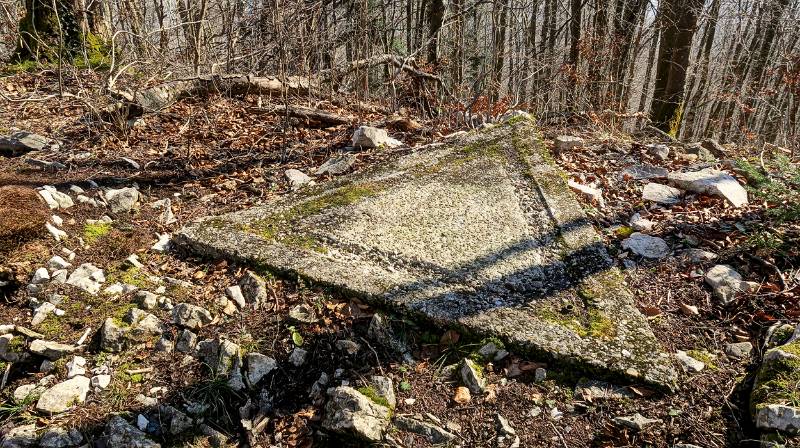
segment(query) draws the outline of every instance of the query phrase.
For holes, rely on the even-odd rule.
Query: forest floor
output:
[[[649,164],[675,170],[702,163],[681,144],[659,141],[658,135],[629,136],[584,118],[541,125],[548,146],[561,133],[583,137],[584,146],[559,153],[556,163],[578,182],[602,187],[605,205],[583,203],[611,253],[620,263],[640,309],[647,317],[665,352],[686,351],[706,363],[702,372],[682,375],[678,392],[667,394],[636,384],[618,384],[621,393],[605,398],[576,387],[576,374],[557,365],[512,354],[497,362],[484,364],[490,392],[462,403],[454,400],[457,384],[441,368],[475,352],[482,343],[398,318],[394,323],[410,343],[415,363],[409,365],[369,339],[367,332],[374,309],[354,299],[294,279],[277,277],[267,280],[271,302],[265,311],[227,314],[197,331],[199,339],[225,337],[241,347],[273,357],[279,366],[261,390],[235,392],[209,375],[208,369],[197,359],[157,349],[153,341],[112,355],[101,351],[95,334],[108,316],[120,317],[131,308],[134,294],[89,297],[64,285],[47,285],[43,294],[64,293],[63,316],[52,315],[31,327],[32,310],[26,286],[34,272],[65,247],[75,252],[74,266],[88,262],[105,270],[107,278],[154,288],[166,280],[179,287],[166,289],[174,302],[189,302],[217,312],[226,287],[238,284],[246,268],[226,261],[201,259],[174,251],[152,251],[159,234],[172,233],[194,218],[247,208],[291,191],[284,171],[294,168],[310,175],[336,151],[348,145],[355,125],[367,123],[384,126],[384,114],[349,111],[359,122],[323,129],[309,129],[259,108],[260,99],[215,97],[184,100],[159,113],[146,115],[125,131],[85,119],[85,106],[78,100],[57,98],[20,102],[0,98],[0,136],[21,129],[62,141],[59,151],[39,155],[65,167],[52,171],[26,163],[26,157],[0,157],[0,185],[30,189],[51,185],[68,194],[73,184],[95,196],[100,189],[137,186],[144,198],[136,213],[114,213],[86,202],[51,212],[61,216],[68,239],[57,241],[40,226],[12,248],[0,248],[0,279],[7,282],[0,295],[0,323],[30,327],[47,339],[74,344],[89,327],[93,338],[82,353],[91,367],[106,366],[113,372],[110,386],[93,392],[69,412],[50,416],[35,411],[33,402],[16,403],[11,395],[20,386],[41,380],[40,357],[11,365],[0,399],[0,434],[33,422],[39,430],[55,425],[80,429],[86,442],[101,444],[109,416],[119,414],[135,424],[138,414],[152,415],[152,406],[137,398],[140,394],[181,409],[188,402],[204,402],[210,409],[196,418],[223,434],[230,444],[245,445],[249,433],[241,425],[240,406],[264,399],[266,389],[273,406],[265,426],[248,437],[261,446],[342,446],[321,428],[325,403],[312,390],[322,375],[355,384],[376,373],[393,379],[398,392],[395,415],[416,415],[456,433],[456,444],[469,447],[498,446],[497,414],[506,418],[524,447],[674,446],[683,443],[704,447],[758,446],[759,435],[750,418],[748,394],[765,345],[766,331],[777,323],[797,323],[799,275],[796,250],[757,242],[771,202],[753,197],[749,206],[733,208],[717,197],[691,194],[674,206],[660,206],[641,200],[642,182],[620,174],[629,165]],[[673,254],[657,261],[636,260],[619,245],[630,233],[629,218],[637,211],[656,224],[650,234],[664,238]],[[761,284],[756,292],[738,295],[734,304],[722,307],[702,279],[706,269],[719,263],[731,265],[747,279]],[[51,74],[23,73],[0,78],[0,91],[10,98],[58,93],[57,78]],[[424,129],[408,133],[389,127],[390,134],[410,147],[432,142],[455,130],[419,120]],[[156,432],[153,438],[164,446],[209,446],[214,438],[194,428],[177,435]],[[359,171],[393,157],[393,151],[376,149],[359,152],[352,171]],[[287,313],[298,304],[310,305],[319,314],[315,323],[293,323]],[[389,435],[395,446],[431,446],[423,436],[398,430]],[[637,414],[659,421],[637,431],[614,422],[615,417]],[[151,202],[170,197],[176,221],[165,225]],[[109,231],[90,236],[86,221],[108,214],[113,220]],[[755,349],[742,359],[726,355],[727,344],[750,341]],[[739,165],[721,159],[704,162],[736,174],[741,183],[748,183]],[[298,367],[288,361],[300,335],[309,357]],[[689,260],[683,249],[704,249],[717,255],[713,261]],[[727,160],[758,157],[746,148],[727,145]],[[655,157],[645,145],[664,142],[671,150],[665,160]],[[339,340],[355,341],[362,347],[352,355],[336,347]],[[65,380],[67,357],[55,362],[55,380]],[[338,113],[344,110],[323,101],[308,105]],[[163,323],[171,321],[167,309],[149,310]],[[123,260],[135,253],[144,266],[134,269]],[[537,382],[534,371],[546,367],[547,378]],[[787,223],[789,235],[798,230],[796,223]],[[331,176],[317,176],[315,182],[328,182]]]

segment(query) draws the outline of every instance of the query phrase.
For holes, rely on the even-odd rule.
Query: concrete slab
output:
[[[437,325],[500,338],[517,350],[589,370],[601,376],[621,377],[673,389],[676,375],[669,356],[663,353],[647,322],[634,305],[633,296],[567,186],[564,176],[552,163],[531,121],[514,119],[512,123],[465,135],[451,142],[419,150],[380,167],[276,199],[267,205],[191,223],[174,238],[177,243],[206,256],[229,258],[280,273],[296,275],[341,289],[378,306],[387,307]]]

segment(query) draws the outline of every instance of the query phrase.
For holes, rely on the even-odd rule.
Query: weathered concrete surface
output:
[[[297,274],[360,296],[378,306],[387,306],[436,324],[502,338],[518,350],[547,355],[559,362],[571,363],[607,375],[617,375],[672,388],[676,375],[668,356],[662,352],[644,317],[636,309],[631,294],[595,232],[539,142],[531,122],[523,120],[405,155],[382,167],[284,197],[264,206],[188,224],[175,239],[178,243],[207,256],[232,258],[279,272]]]

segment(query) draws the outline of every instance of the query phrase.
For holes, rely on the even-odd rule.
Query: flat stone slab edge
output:
[[[644,316],[636,309],[634,298],[599,237],[568,188],[565,175],[554,164],[540,140],[534,123],[524,119],[465,134],[442,144],[429,145],[376,167],[269,201],[265,205],[214,217],[205,217],[186,225],[173,239],[179,246],[207,257],[229,259],[282,275],[297,276],[336,288],[376,306],[385,307],[444,328],[455,328],[480,336],[497,337],[519,352],[548,358],[556,365],[567,365],[588,374],[649,384],[670,391],[676,388],[677,374],[670,356],[664,353]]]

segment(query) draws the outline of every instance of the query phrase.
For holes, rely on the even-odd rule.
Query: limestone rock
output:
[[[186,327],[190,329],[199,329],[209,324],[213,321],[213,317],[209,311],[201,307],[187,303],[180,303],[174,307],[172,311],[173,323]]]
[[[53,426],[44,431],[39,442],[39,448],[61,448],[76,447],[83,441],[83,437],[77,429],[73,428],[68,431],[64,428],[59,426]]]
[[[665,185],[652,182],[645,185],[643,189],[642,196],[643,199],[665,205],[673,205],[679,203],[681,200],[682,192],[675,188]]]
[[[589,380],[583,379],[576,385],[575,394],[576,397],[580,397],[589,402],[593,402],[612,401],[627,398],[632,399],[636,396],[623,387],[618,387],[606,382],[594,380]]]
[[[37,339],[32,341],[29,347],[29,351],[33,353],[47,358],[52,361],[57,360],[66,355],[73,353],[76,349],[76,347],[72,345],[64,344],[53,341],[48,341]]]
[[[393,382],[389,377],[374,375],[371,379],[372,386],[377,394],[385,399],[391,409],[396,408],[396,399]]]
[[[185,353],[190,353],[194,350],[197,343],[197,337],[194,333],[187,329],[184,329],[181,333],[176,343],[175,349],[180,352]]]
[[[234,285],[226,288],[226,294],[240,309],[244,309],[246,306],[246,302],[241,289],[239,285]]]
[[[791,434],[797,434],[800,430],[800,408],[795,406],[775,404],[769,404],[758,409],[755,418],[756,425],[759,429],[785,432]]]
[[[304,304],[300,304],[293,307],[289,310],[289,317],[298,322],[307,324],[316,323],[318,319],[314,310],[311,306]]]
[[[634,232],[629,238],[623,240],[622,245],[623,248],[630,251],[639,256],[652,259],[659,259],[667,256],[670,252],[670,248],[664,240],[658,237],[655,237],[638,232]]]
[[[274,358],[255,352],[251,352],[246,354],[247,368],[246,378],[248,383],[252,388],[264,378],[264,377],[277,368],[277,363]]]
[[[233,367],[235,359],[239,354],[239,346],[231,341],[217,338],[212,340],[205,340],[198,343],[197,348],[198,355],[212,370],[216,375],[228,375]]]
[[[57,150],[59,146],[57,141],[41,135],[27,131],[17,131],[8,136],[0,136],[0,153],[5,152],[9,152],[11,156],[17,156],[24,153],[34,151]]]
[[[337,175],[342,174],[350,170],[350,169],[356,160],[356,156],[353,154],[345,153],[334,156],[329,159],[322,165],[318,168],[315,174],[319,176],[324,174]]]
[[[481,369],[471,360],[467,358],[463,358],[461,366],[460,373],[463,384],[474,394],[481,394],[486,386],[486,381],[482,374]]]
[[[352,146],[356,148],[366,148],[364,149],[383,147],[394,147],[401,146],[402,142],[388,136],[387,130],[368,126],[361,126],[355,130],[352,139]]]
[[[100,331],[100,345],[102,350],[113,352],[118,352],[124,350],[127,344],[126,334],[128,329],[122,326],[121,323],[112,318],[106,318]]]
[[[300,171],[296,169],[289,169],[284,173],[292,189],[296,190],[300,188],[304,185],[312,182],[312,178]]]
[[[253,304],[254,308],[258,309],[262,303],[267,303],[268,297],[266,282],[254,272],[248,270],[242,278],[239,283],[242,293],[247,301]]]
[[[84,376],[78,376],[59,383],[42,393],[37,402],[36,407],[38,411],[49,413],[58,413],[66,411],[73,405],[83,403],[90,389],[90,379]]]
[[[555,146],[555,153],[558,154],[564,151],[568,151],[574,148],[579,148],[583,147],[583,139],[579,137],[575,136],[564,135],[560,135],[555,138],[554,142]]]
[[[102,284],[106,280],[102,269],[100,269],[90,263],[84,263],[71,273],[66,282],[68,284],[79,288],[93,295],[98,293]]]
[[[661,144],[648,144],[646,146],[647,152],[651,154],[657,158],[663,161],[668,159],[670,150],[668,146]]]
[[[160,444],[156,443],[149,439],[145,433],[130,424],[119,416],[112,416],[108,423],[105,431],[107,448],[160,448]]]
[[[389,424],[390,416],[390,409],[374,402],[369,398],[349,386],[341,386],[328,390],[329,400],[325,407],[326,413],[322,424],[325,429],[335,432],[353,435],[371,442],[379,442]]]
[[[307,351],[298,347],[295,347],[289,357],[289,362],[296,367],[300,367],[301,365],[305,363],[307,355]]]
[[[633,214],[629,220],[629,223],[634,230],[638,232],[648,232],[652,230],[655,223],[652,221],[642,217],[639,213]]]
[[[705,282],[712,287],[715,297],[717,297],[723,305],[727,305],[731,303],[736,299],[736,295],[741,292],[746,293],[751,292],[756,286],[752,283],[743,281],[741,275],[729,265],[716,265],[708,270],[705,275]]]
[[[162,424],[166,424],[169,434],[176,435],[186,431],[193,426],[193,420],[184,413],[172,406],[167,405],[163,405],[159,407],[160,414],[158,415],[163,418]]]
[[[628,179],[639,180],[664,179],[668,177],[668,170],[661,167],[650,165],[631,165],[622,170],[621,176],[624,180]]]
[[[650,419],[645,417],[638,413],[631,416],[623,416],[614,418],[613,422],[619,425],[624,426],[636,431],[640,431],[653,424],[662,422],[661,420],[655,419]]]
[[[733,343],[727,344],[725,348],[725,352],[728,356],[739,359],[745,358],[749,357],[752,352],[753,348],[752,342],[744,341],[746,342]]]
[[[110,208],[113,213],[121,213],[128,212],[134,209],[140,198],[140,193],[136,188],[130,187],[117,189],[112,189],[105,192],[104,197]]]
[[[692,357],[685,352],[678,349],[675,356],[680,361],[683,366],[685,370],[691,373],[697,373],[701,371],[705,368],[705,363]]]
[[[32,422],[31,424],[23,425],[13,428],[3,435],[2,444],[0,444],[0,448],[31,448],[37,446],[38,438],[36,431],[36,424]]]
[[[748,204],[747,192],[734,177],[725,172],[711,169],[705,169],[703,170],[683,173],[677,172],[670,173],[668,178],[671,183],[682,189],[698,193],[718,196],[724,198],[735,207],[740,207]]]
[[[417,419],[404,416],[397,416],[394,420],[394,425],[401,430],[417,434],[425,438],[429,443],[436,444],[445,444],[455,439],[457,436],[451,433],[437,425]]]
[[[601,209],[605,207],[605,204],[602,192],[602,190],[586,185],[581,184],[576,182],[572,180],[568,180],[568,185],[573,191],[581,195],[588,201],[593,204],[595,204]]]

